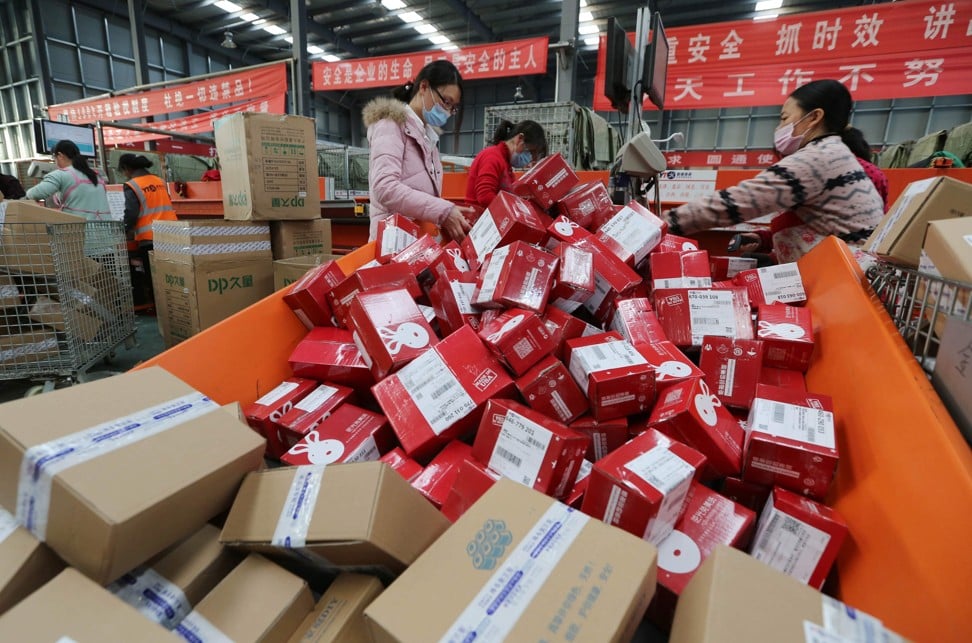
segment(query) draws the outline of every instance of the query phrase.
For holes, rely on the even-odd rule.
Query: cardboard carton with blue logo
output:
[[[502,478],[365,610],[373,642],[423,643],[430,641],[506,640],[511,641],[630,641],[655,591],[657,550],[651,544],[572,509],[536,491]]]

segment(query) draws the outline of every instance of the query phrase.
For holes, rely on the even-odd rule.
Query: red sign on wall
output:
[[[766,21],[740,21],[667,29],[670,51],[665,103],[665,109],[690,109],[781,104],[794,89],[815,79],[833,78],[845,83],[855,100],[862,100],[966,94],[972,91],[972,0],[937,1],[911,0],[830,11],[793,14]],[[603,96],[605,52],[603,36],[598,54],[594,104],[595,110],[611,110],[610,102]]]
[[[431,51],[380,57],[362,58],[332,63],[315,61],[312,66],[312,89],[319,91],[347,90],[395,86],[411,81],[427,63],[440,59],[450,60],[458,69],[464,81],[547,73],[547,37],[545,37],[504,42],[463,48],[453,52]]]

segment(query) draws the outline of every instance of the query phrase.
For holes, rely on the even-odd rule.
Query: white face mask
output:
[[[784,125],[777,129],[774,134],[774,147],[780,155],[785,157],[792,154],[799,149],[805,137],[806,133],[794,137],[793,132],[795,125],[803,121],[812,113],[810,111],[797,121]]]

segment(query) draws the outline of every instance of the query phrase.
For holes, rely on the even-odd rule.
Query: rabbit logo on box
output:
[[[487,519],[483,526],[467,544],[466,549],[475,569],[484,570],[491,570],[495,568],[499,558],[505,554],[507,548],[512,542],[512,534],[507,528],[505,521],[496,519]]]

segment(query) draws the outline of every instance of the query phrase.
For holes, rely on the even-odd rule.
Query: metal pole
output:
[[[633,67],[633,76],[629,80],[629,85],[632,89],[631,100],[629,107],[627,135],[628,140],[641,131],[641,127],[638,116],[642,105],[642,98],[645,88],[640,85],[640,81],[643,75],[644,56],[646,49],[649,28],[650,12],[647,6],[637,9],[637,19],[635,45],[635,59]],[[639,88],[634,92],[636,83]],[[635,123],[639,124],[636,131]]]
[[[294,81],[292,85],[294,114],[305,116],[313,116],[313,105],[310,88],[310,68],[307,50],[308,16],[306,0],[291,0],[290,4],[293,63],[292,65]]]
[[[202,141],[207,143],[214,144],[215,142],[213,137],[197,134],[188,134],[172,131],[145,127],[110,121],[98,121],[96,126],[103,127],[108,127],[161,135],[184,140],[197,141]]]
[[[565,0],[562,4],[561,10],[560,43],[565,43],[563,47],[556,49],[555,58],[557,62],[556,84],[554,102],[563,102],[573,100],[573,87],[576,74],[576,49],[579,9],[579,0]]]

